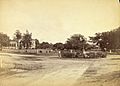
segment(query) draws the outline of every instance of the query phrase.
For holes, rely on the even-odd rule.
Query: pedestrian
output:
[[[58,55],[60,59],[61,57],[61,51],[58,51]]]

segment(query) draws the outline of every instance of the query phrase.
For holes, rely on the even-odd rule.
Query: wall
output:
[[[9,49],[5,48],[1,50],[4,52],[14,53],[18,53],[25,54],[23,53],[28,54],[32,54],[45,55],[58,55],[57,51],[54,51],[50,49],[26,49],[28,50],[24,49]]]

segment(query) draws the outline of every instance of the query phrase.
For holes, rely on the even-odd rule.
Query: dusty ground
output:
[[[120,84],[120,56],[118,55],[108,55],[107,58],[89,59],[62,59],[64,58],[61,59],[55,56],[44,56],[26,55],[15,54],[5,53],[0,53],[0,86],[119,86]]]

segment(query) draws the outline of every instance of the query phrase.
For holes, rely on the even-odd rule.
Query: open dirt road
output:
[[[0,53],[0,86],[119,86],[120,84],[120,56],[118,55],[108,55],[107,58],[88,59],[62,59],[64,58],[61,59],[55,56],[45,56],[27,55],[14,54],[6,53]]]

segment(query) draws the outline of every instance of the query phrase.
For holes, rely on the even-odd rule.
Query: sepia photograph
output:
[[[120,0],[0,0],[0,86],[120,86]]]

